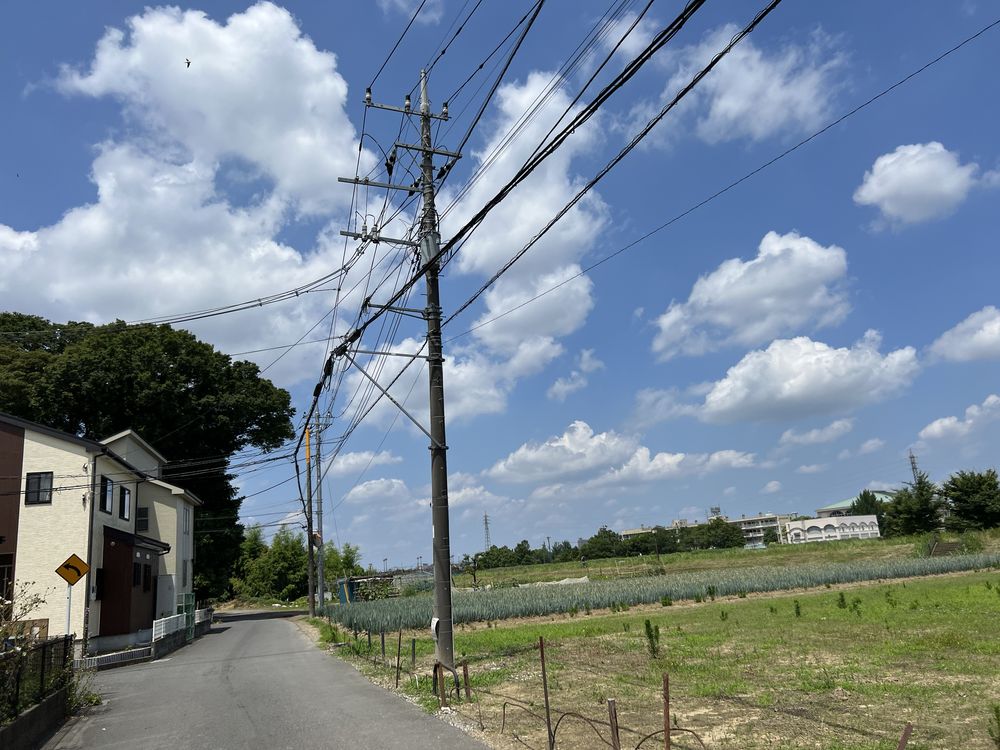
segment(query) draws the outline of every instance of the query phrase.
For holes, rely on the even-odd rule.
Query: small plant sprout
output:
[[[646,619],[644,624],[648,650],[652,658],[657,658],[659,654],[659,649],[660,631],[658,625],[653,625],[649,619]]]
[[[794,602],[794,607],[795,617],[797,618],[801,617],[801,609],[800,602],[796,599]]]

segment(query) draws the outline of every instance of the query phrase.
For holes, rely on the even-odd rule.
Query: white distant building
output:
[[[783,525],[783,541],[792,544],[800,543],[833,541],[845,539],[857,539],[880,538],[880,533],[876,515],[861,515],[859,516],[844,516],[808,519],[796,521],[789,521]]]

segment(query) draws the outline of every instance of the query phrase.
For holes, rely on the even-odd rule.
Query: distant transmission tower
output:
[[[909,457],[914,483],[918,482],[918,475],[919,473],[916,456],[913,454],[912,449],[909,452]]]
[[[484,514],[484,527],[485,547],[484,551],[488,551],[491,547],[490,531],[488,514]]]

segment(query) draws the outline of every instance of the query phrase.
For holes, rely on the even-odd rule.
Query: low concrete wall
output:
[[[0,729],[0,748],[7,750],[31,750],[41,746],[41,741],[61,725],[67,714],[68,688],[62,688],[54,693],[38,704],[25,711],[12,723]]]
[[[146,645],[152,640],[152,629],[148,628],[131,633],[108,636],[97,636],[89,639],[87,647],[89,654],[121,651],[135,646]]]
[[[208,633],[211,629],[212,621],[209,619],[195,624],[195,637],[200,637]]]
[[[158,659],[178,649],[186,644],[186,631],[183,629],[170,634],[159,640],[153,641],[152,645],[153,651],[153,659]]]

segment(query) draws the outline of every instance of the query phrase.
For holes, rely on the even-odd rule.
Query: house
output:
[[[793,544],[800,543],[831,541],[847,539],[856,539],[879,538],[880,534],[876,515],[858,515],[809,519],[787,522],[784,527],[783,541]]]
[[[164,541],[170,545],[169,551],[159,557],[154,583],[156,619],[175,615],[180,596],[193,595],[194,537],[194,510],[202,505],[202,501],[189,491],[160,479],[168,460],[133,430],[127,430],[100,441],[144,471],[147,476],[136,504],[136,532]]]
[[[817,518],[826,518],[848,516],[851,508],[859,496],[854,496],[844,500],[816,509]],[[891,502],[893,498],[892,493],[883,491],[872,491],[876,498],[884,503]]]
[[[184,560],[182,577],[189,577],[193,546],[184,534],[185,522],[189,531],[191,518],[182,509],[197,506],[197,499],[158,478],[164,459],[130,430],[100,443],[0,412],[0,586],[7,600],[22,586],[45,600],[30,613],[32,630],[42,635],[73,633],[87,644],[88,650],[106,649],[142,640],[163,609],[165,578],[176,575],[167,559]],[[70,591],[56,570],[74,553],[89,565],[90,570]],[[145,523],[136,523],[144,507]],[[171,512],[178,518],[171,524]]]

